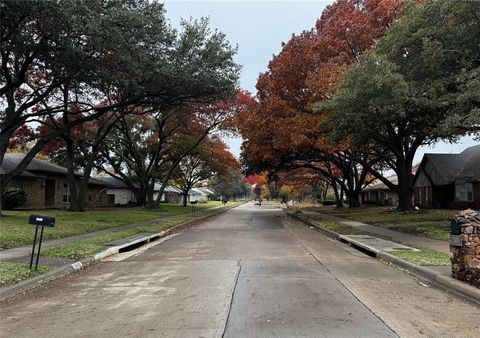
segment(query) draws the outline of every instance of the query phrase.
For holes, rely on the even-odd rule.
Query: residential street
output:
[[[478,307],[444,291],[421,283],[408,273],[387,265],[286,217],[280,209],[256,206],[249,202],[193,228],[147,247],[113,257],[82,272],[52,283],[12,302],[1,304],[1,337],[327,337],[478,337],[480,326]]]

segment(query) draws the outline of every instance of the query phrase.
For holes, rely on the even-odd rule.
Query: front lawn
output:
[[[421,236],[439,240],[449,241],[450,231],[450,219],[459,211],[453,210],[441,210],[437,209],[431,210],[423,210],[416,212],[405,213],[392,211],[387,211],[383,208],[379,207],[366,207],[350,209],[346,208],[324,207],[311,207],[307,209],[337,216],[342,217],[356,221],[371,224],[380,227]]]
[[[191,212],[191,207],[184,207],[180,204],[161,204],[158,209],[134,208],[118,208],[94,210],[89,210],[85,212],[70,212],[63,210],[39,210],[17,211],[1,211],[5,216],[0,218],[0,248],[5,249],[32,244],[34,233],[34,226],[27,224],[29,215],[32,214],[38,214],[52,216],[56,216],[56,224],[54,228],[45,228],[44,240],[49,240],[72,236],[90,232],[112,228],[132,223],[163,218],[167,218],[172,216],[185,215]],[[207,203],[200,203],[195,207],[203,212],[210,208],[221,206],[221,202],[214,201]]]

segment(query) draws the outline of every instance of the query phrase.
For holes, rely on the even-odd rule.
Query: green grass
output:
[[[422,249],[418,251],[404,250],[397,250],[388,252],[398,257],[419,265],[449,265],[451,264],[450,260],[450,256],[447,254],[432,250],[426,249]]]
[[[40,274],[46,272],[51,269],[51,267],[41,266],[38,267],[38,271],[34,271],[29,269],[29,264],[22,263],[6,262],[0,262],[0,287],[16,283],[20,281]]]
[[[0,217],[0,247],[6,249],[25,245],[32,244],[34,233],[34,226],[27,224],[29,215],[34,213],[56,217],[56,224],[54,228],[45,228],[44,240],[49,240],[72,236],[90,232],[112,228],[132,223],[187,214],[191,212],[190,206],[184,208],[179,204],[161,204],[159,208],[155,209],[137,208],[120,208],[100,210],[91,210],[84,212],[70,212],[63,210],[40,210],[18,211],[5,211],[1,212],[7,217]],[[223,205],[218,201],[206,203],[199,203],[196,207],[198,211],[204,211],[208,209]]]
[[[420,265],[450,265],[450,255],[429,249],[419,249],[418,251],[406,250],[396,250],[389,252],[389,253],[413,263]],[[345,235],[355,235],[368,234],[368,233],[335,221],[332,221],[312,218],[309,220],[323,228]],[[401,243],[403,244],[413,246],[407,243]]]
[[[387,211],[383,208],[379,207],[369,207],[350,209],[346,208],[325,207],[307,208],[313,210],[323,213],[338,216],[357,221],[374,225],[380,227],[421,236],[439,240],[449,241],[450,221],[458,211],[454,210],[423,210],[416,212],[407,213]]]
[[[365,232],[355,228],[344,225],[339,222],[327,220],[321,220],[313,218],[312,217],[309,221],[325,229],[336,232],[337,233],[345,235],[356,235],[365,234]]]

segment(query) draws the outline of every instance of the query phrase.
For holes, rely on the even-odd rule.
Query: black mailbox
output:
[[[29,224],[33,225],[40,226],[54,227],[55,223],[55,217],[49,216],[38,215],[32,214],[29,218]]]
[[[460,235],[461,233],[461,231],[459,223],[454,219],[452,219],[451,222],[451,235]]]
[[[35,266],[35,271],[37,271],[38,266],[41,247],[43,238],[44,228],[47,227],[54,227],[55,223],[55,217],[49,216],[31,214],[28,223],[36,226],[30,262],[30,269],[32,269],[33,261],[37,239],[38,228],[41,227],[41,229]]]
[[[194,205],[198,203],[198,201],[191,201],[190,204]]]

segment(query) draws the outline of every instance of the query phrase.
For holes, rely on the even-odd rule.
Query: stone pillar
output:
[[[454,219],[458,224],[460,228],[460,242],[456,245],[450,243],[450,250],[453,254],[452,260],[452,277],[462,281],[464,281],[480,288],[480,212],[469,209],[459,213]]]

